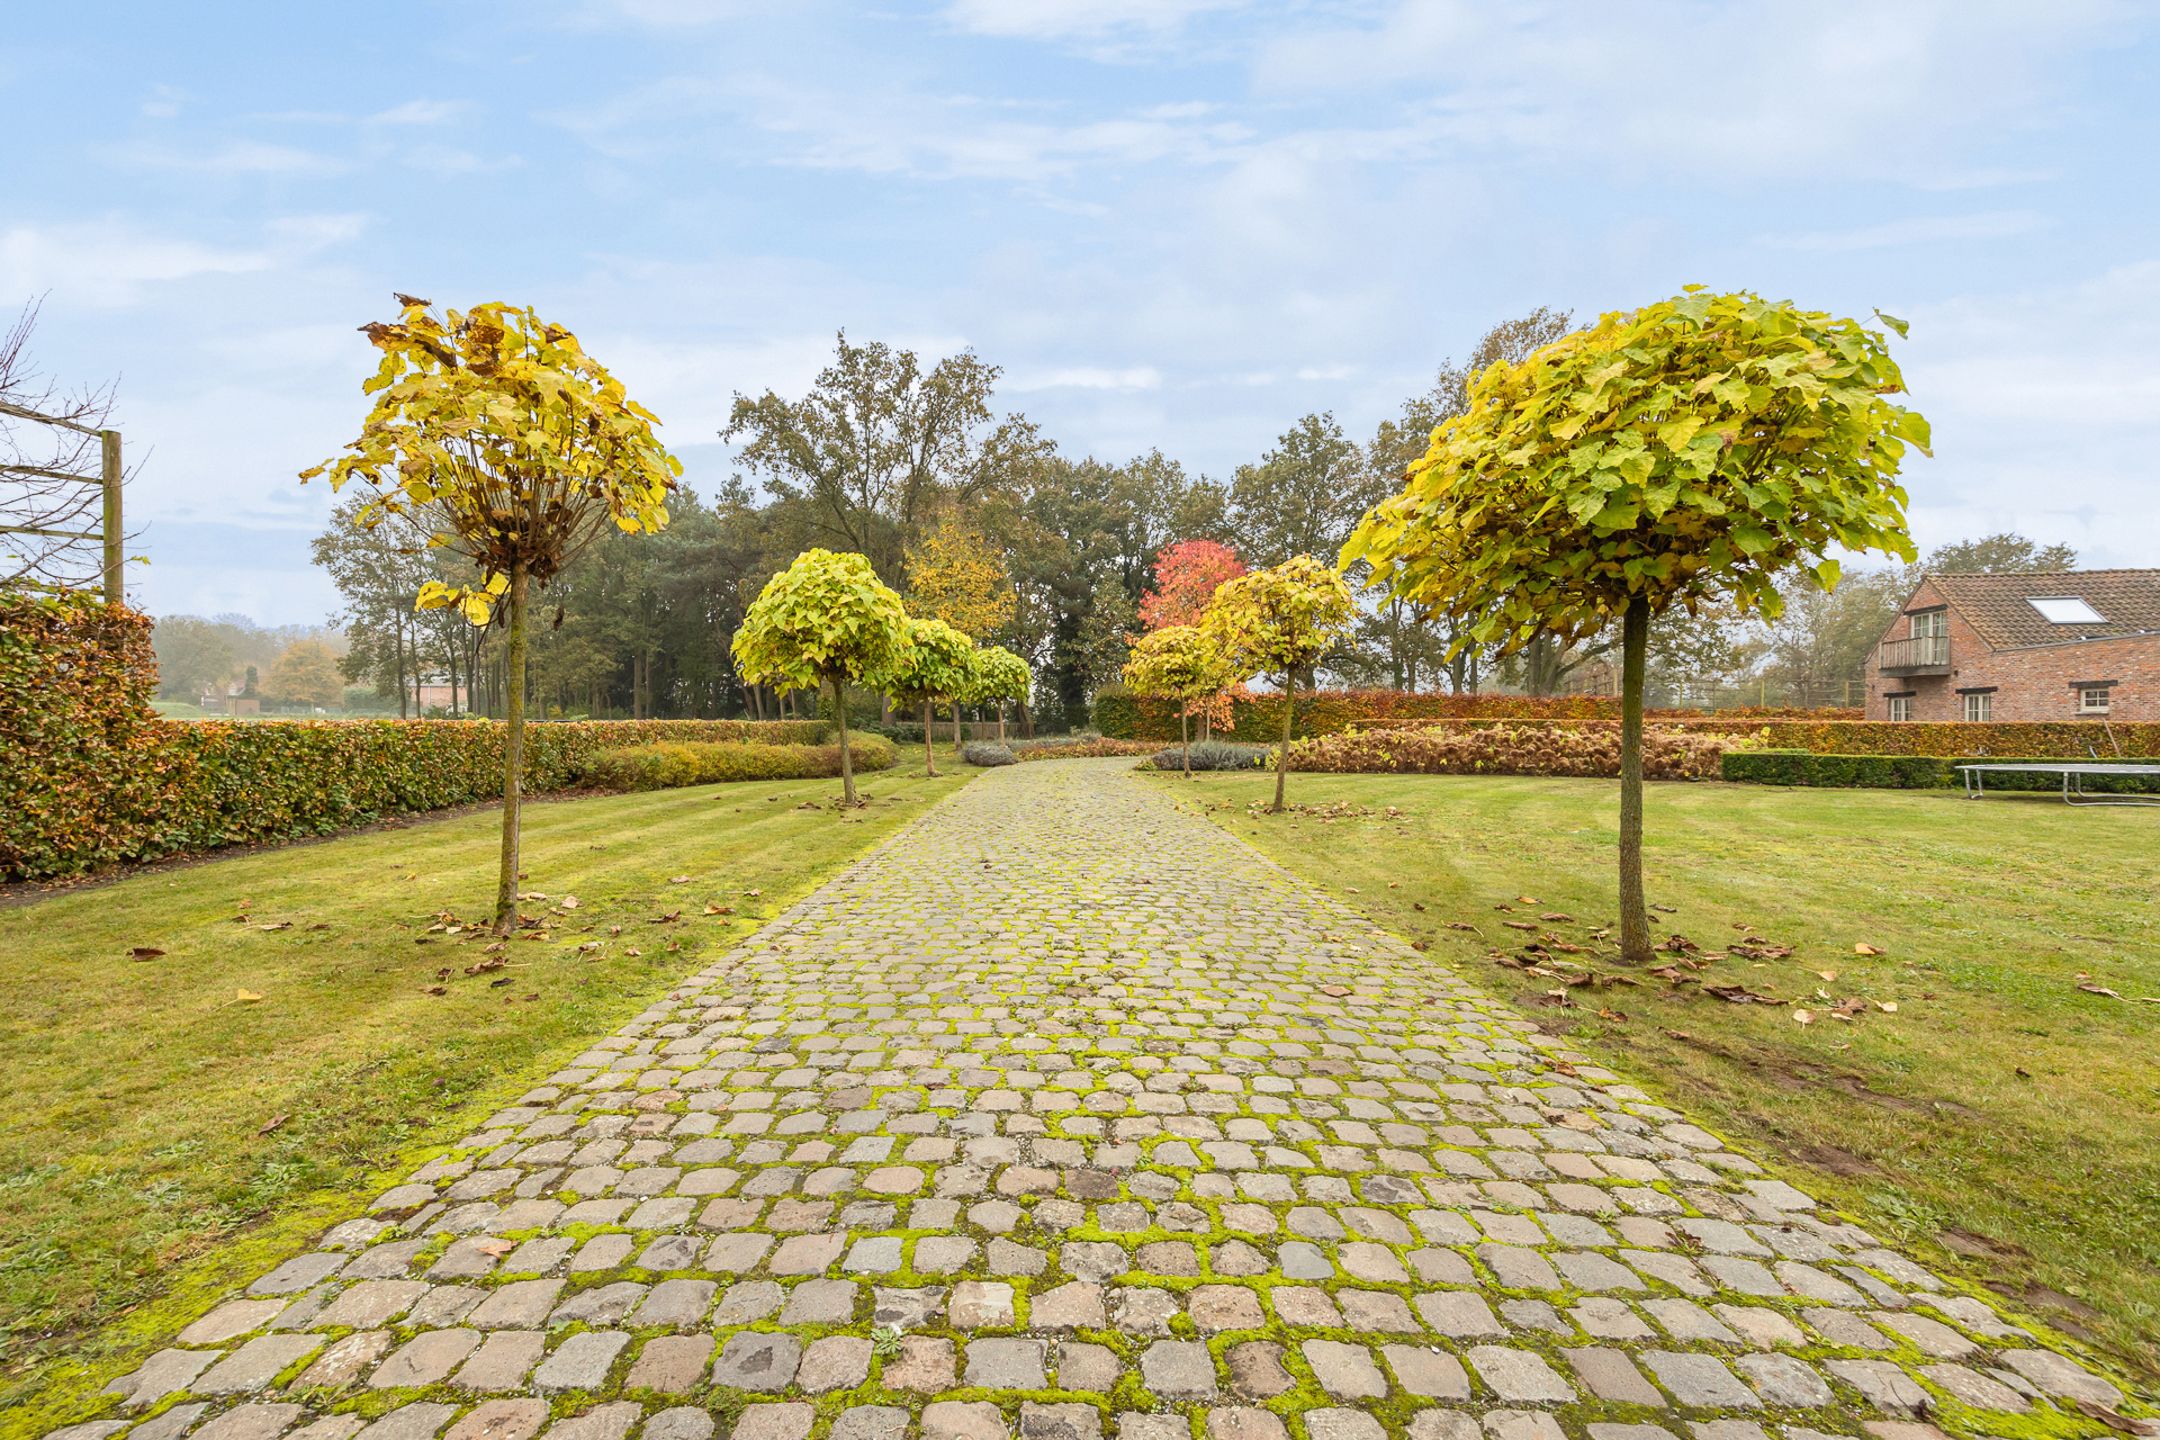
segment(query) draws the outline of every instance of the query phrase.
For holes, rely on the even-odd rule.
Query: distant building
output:
[[[437,672],[420,677],[414,686],[415,705],[422,715],[431,710],[456,710],[462,714],[471,708],[469,688],[462,680],[453,687],[449,676]]]
[[[2022,573],[1924,575],[1881,640],[1868,676],[1867,717],[1872,720],[1975,721],[2160,720],[2160,569]]]

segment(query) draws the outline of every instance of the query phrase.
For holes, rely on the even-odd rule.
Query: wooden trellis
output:
[[[103,591],[108,604],[124,604],[122,483],[124,474],[121,431],[100,429],[0,401],[0,415],[61,428],[100,440],[100,466],[97,475],[39,466],[0,463],[0,476],[19,476],[29,480],[97,486],[102,490],[101,524],[95,529],[68,529],[50,526],[0,524],[0,535],[20,535],[73,542],[98,542],[101,546]],[[32,578],[19,578],[12,583],[54,594],[69,588]]]

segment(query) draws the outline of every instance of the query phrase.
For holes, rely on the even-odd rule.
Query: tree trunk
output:
[[[1647,599],[1631,598],[1623,620],[1623,692],[1619,854],[1619,897],[1622,959],[1629,963],[1648,964],[1653,957],[1642,873],[1642,746],[1645,662],[1650,615]]]
[[[394,614],[392,619],[394,668],[399,700],[399,714],[401,720],[408,718],[404,624],[402,617]]]
[[[843,805],[852,808],[857,802],[848,734],[844,682],[836,676],[832,681],[836,706],[840,751],[841,775],[843,782]]]
[[[1005,744],[1007,739],[1006,724],[1006,703],[1001,700],[997,708],[998,740],[1000,745]]]
[[[1181,733],[1181,766],[1184,777],[1189,780],[1192,775],[1189,756],[1190,744],[1190,717],[1182,707],[1180,711]]]
[[[926,776],[935,777],[937,773],[934,764],[932,703],[926,699],[922,707],[926,764]]]
[[[526,650],[527,643],[526,618],[529,579],[521,562],[512,568],[508,598],[510,614],[508,642],[504,790],[500,867],[494,929],[498,935],[510,935],[516,923],[519,862]]]
[[[954,744],[957,752],[962,748],[963,744],[961,711],[962,707],[959,701],[955,699],[951,703]]]
[[[1276,778],[1275,798],[1270,813],[1281,813],[1285,807],[1285,786],[1288,752],[1291,743],[1294,711],[1295,670],[1286,670],[1284,680],[1283,720]]]

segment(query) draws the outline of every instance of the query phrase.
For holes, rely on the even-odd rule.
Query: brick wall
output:
[[[2095,720],[2100,717],[2080,716],[2074,681],[2113,681],[2108,721],[2160,721],[2160,636],[2139,636],[1992,651],[1952,607],[1948,612],[1951,671],[1949,675],[1883,675],[1871,655],[1865,715],[1871,720],[1888,720],[1888,695],[1911,692],[1911,719],[1925,723],[1963,720],[1963,691],[1993,686],[1992,720],[2000,722]],[[1943,604],[1943,599],[1925,580],[1881,639],[1898,640],[1909,635],[1909,613]]]

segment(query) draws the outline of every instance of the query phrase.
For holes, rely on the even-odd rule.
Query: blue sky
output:
[[[1705,281],[1914,323],[1899,357],[1939,444],[1910,476],[1921,544],[2008,526],[2077,545],[2089,564],[2160,566],[2160,226],[2155,226],[2160,10],[2112,3],[1877,0],[1870,4],[1454,3],[1450,0],[935,0],[867,6],[803,0],[567,0],[165,4],[20,5],[0,35],[0,94],[19,131],[0,169],[0,306],[44,294],[38,358],[59,379],[120,381],[120,420],[143,470],[130,502],[152,564],[132,578],[138,601],[161,613],[237,610],[273,622],[321,619],[336,599],[305,559],[330,497],[293,479],[356,429],[370,354],[354,326],[388,312],[393,288],[451,303],[526,301],[574,328],[662,417],[694,484],[728,471],[716,434],[734,390],[801,390],[840,329],[940,353],[968,345],[1005,370],[1002,401],[1040,420],[1066,451],[1120,458],[1155,447],[1221,476],[1310,410],[1331,409],[1360,437],[1493,322],[1542,303],[1594,315]]]

